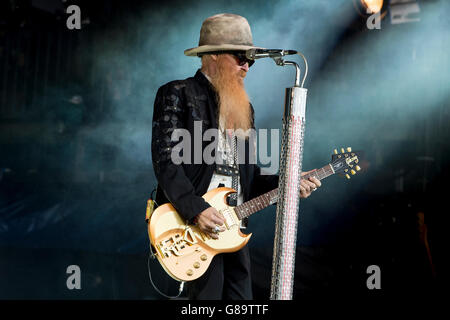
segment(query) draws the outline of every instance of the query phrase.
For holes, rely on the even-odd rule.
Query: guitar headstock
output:
[[[347,149],[341,148],[341,153],[338,153],[337,149],[334,150],[334,154],[332,155],[332,159],[331,163],[330,163],[335,173],[345,175],[346,179],[350,179],[350,175],[354,175],[362,169],[358,166],[362,152],[360,151],[354,151],[349,147],[345,148]]]

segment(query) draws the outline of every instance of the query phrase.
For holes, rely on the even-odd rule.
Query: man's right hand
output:
[[[209,207],[200,213],[197,217],[197,224],[200,229],[209,236],[214,239],[218,239],[218,234],[214,232],[215,227],[218,226],[220,227],[220,232],[225,231],[224,221],[225,221],[221,214],[213,207]]]

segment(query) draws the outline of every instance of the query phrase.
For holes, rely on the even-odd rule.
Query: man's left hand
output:
[[[309,179],[301,179],[300,184],[300,198],[306,198],[310,196],[312,192],[316,191],[321,185],[321,183],[318,179],[314,177],[310,177]],[[316,169],[307,172],[303,172],[301,175],[303,178],[303,176],[312,172],[316,170]]]

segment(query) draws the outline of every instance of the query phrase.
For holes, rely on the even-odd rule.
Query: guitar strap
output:
[[[237,191],[231,195],[230,196],[229,204],[232,206],[236,206],[237,204],[237,199],[238,183],[238,179],[239,175],[233,174],[232,177],[232,188]],[[233,136],[232,145],[233,158],[233,162],[232,166],[236,169],[238,170],[237,151],[237,140],[236,136]]]
[[[229,176],[231,177],[231,186],[236,192],[227,197],[227,201],[228,205],[236,207],[238,205],[239,179],[238,151],[237,136],[233,134],[231,130],[225,130],[221,133],[221,137],[223,137],[226,146],[222,147],[225,155],[223,158],[226,164],[217,164],[216,162],[216,167],[215,171],[219,174]],[[248,218],[244,218],[241,222],[241,228],[246,228],[248,223]],[[229,150],[228,153],[224,150]]]
[[[238,173],[238,174],[232,175],[232,188],[237,191],[231,195],[230,196],[229,205],[233,206],[237,206],[237,201],[239,186],[239,173],[238,158],[237,142],[237,138],[234,134],[232,142],[233,158],[233,166]],[[246,228],[248,225],[248,218],[244,218],[241,222],[241,228]]]

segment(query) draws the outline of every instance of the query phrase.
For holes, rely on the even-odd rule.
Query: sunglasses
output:
[[[229,54],[233,56],[237,61],[238,65],[241,66],[245,65],[245,63],[248,63],[249,68],[250,67],[254,64],[255,60],[249,59],[246,57],[246,53],[243,51],[215,51],[213,52],[208,52],[199,55],[200,57],[206,54]]]

